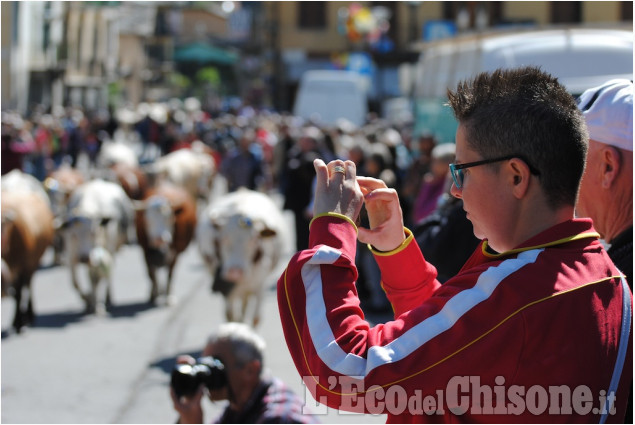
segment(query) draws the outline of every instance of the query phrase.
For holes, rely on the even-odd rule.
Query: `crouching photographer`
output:
[[[205,392],[212,401],[229,400],[229,405],[213,423],[318,423],[316,418],[303,412],[304,401],[294,393],[279,378],[263,376],[263,357],[265,346],[265,341],[248,326],[240,323],[223,323],[209,339],[200,358],[196,359],[188,355],[179,356],[171,378],[171,396],[175,409],[180,415],[178,423],[202,424],[203,420],[202,398]]]

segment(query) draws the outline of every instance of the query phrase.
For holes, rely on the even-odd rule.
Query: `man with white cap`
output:
[[[578,104],[586,120],[589,136],[589,145],[586,168],[581,184],[579,198],[577,204],[577,215],[592,217],[595,228],[610,246],[608,253],[619,270],[626,275],[629,286],[632,291],[633,254],[633,82],[625,79],[613,79],[602,85],[587,90],[579,97]]]

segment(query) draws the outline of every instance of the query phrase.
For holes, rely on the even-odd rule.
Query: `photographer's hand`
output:
[[[357,177],[357,181],[361,190],[364,195],[364,201],[369,218],[370,230],[359,226],[358,231],[358,238],[361,242],[370,244],[376,249],[380,251],[391,251],[399,247],[405,239],[403,216],[396,190],[388,188],[385,183],[381,180],[368,177]]]
[[[180,415],[180,420],[176,423],[185,424],[203,424],[203,413],[201,403],[201,399],[203,395],[203,385],[201,385],[192,397],[183,396],[178,398],[173,388],[170,388],[170,392],[174,408]]]
[[[201,405],[201,399],[203,395],[203,385],[200,385],[195,394],[191,397],[183,396],[179,398],[172,387],[170,387],[170,393],[173,403],[174,408],[180,415],[179,421],[176,423],[183,424],[201,424],[203,420],[203,413]],[[191,355],[179,355],[176,360],[176,364],[186,364],[195,365],[196,361]]]

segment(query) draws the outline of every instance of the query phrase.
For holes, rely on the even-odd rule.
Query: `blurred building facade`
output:
[[[417,59],[417,43],[468,32],[519,25],[537,27],[558,24],[625,26],[632,28],[633,2],[604,1],[460,2],[383,1],[363,2],[257,2],[186,2],[111,2],[3,1],[1,5],[2,31],[2,108],[27,113],[36,102],[48,106],[80,105],[91,109],[181,96],[188,88],[184,81],[206,80],[206,91],[188,94],[213,97],[235,96],[253,104],[283,110],[290,110],[300,76],[305,70],[342,68],[369,74],[373,80],[371,97],[377,101],[402,94],[398,83],[399,65]]]

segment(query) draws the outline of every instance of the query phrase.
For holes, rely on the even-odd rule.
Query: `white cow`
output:
[[[101,314],[105,312],[104,300],[98,293],[101,280],[106,280],[105,304],[111,305],[111,274],[115,255],[121,246],[127,242],[130,230],[134,225],[134,209],[129,198],[118,184],[102,180],[92,180],[82,185],[74,191],[69,201],[68,217],[64,225],[64,239],[66,250],[66,260],[71,272],[72,283],[86,303],[86,311]],[[77,275],[77,268],[79,264],[87,264],[90,281],[89,293],[81,290]]]
[[[117,164],[124,164],[132,168],[140,166],[137,155],[134,149],[127,143],[119,141],[114,142],[109,141],[102,144],[97,163],[100,168],[104,169],[109,168]]]
[[[191,148],[187,148],[179,149],[160,158],[148,167],[149,173],[154,174],[155,178],[160,180],[163,179],[187,189],[190,194],[196,199],[202,199],[206,201],[209,197],[213,180],[216,170],[215,164],[213,158],[207,153],[202,142],[194,142]]]
[[[248,305],[253,302],[252,325],[257,326],[260,319],[260,308],[264,286],[286,251],[287,227],[282,211],[271,198],[262,193],[245,189],[240,189],[210,202],[199,218],[196,235],[199,250],[214,280],[214,290],[222,293],[225,297],[226,320],[246,322]]]

